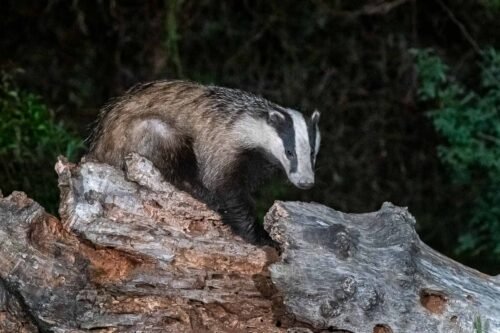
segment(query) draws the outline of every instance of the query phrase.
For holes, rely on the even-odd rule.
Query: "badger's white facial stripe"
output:
[[[293,124],[295,135],[295,146],[298,156],[302,155],[306,153],[308,157],[310,153],[308,135],[308,131],[306,122],[302,114],[294,110],[287,110],[287,113],[291,116]]]
[[[287,109],[286,112],[291,116],[293,123],[295,138],[295,152],[297,160],[297,170],[289,170],[293,173],[297,173],[296,177],[297,177],[303,180],[307,179],[307,180],[312,182],[314,179],[314,175],[312,167],[311,154],[311,146],[309,137],[309,133],[307,124],[302,114],[295,110]]]
[[[233,139],[238,143],[240,147],[244,147],[252,149],[257,148],[263,149],[269,153],[282,164],[283,168],[289,169],[289,163],[284,154],[285,149],[283,142],[275,129],[264,119],[248,116],[244,116],[235,123]]]

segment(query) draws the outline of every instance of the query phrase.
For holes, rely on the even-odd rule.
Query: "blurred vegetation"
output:
[[[57,205],[59,192],[57,186],[57,180],[53,167],[58,155],[64,155],[70,159],[74,160],[79,152],[83,147],[82,141],[74,134],[67,130],[61,122],[56,122],[53,112],[44,104],[39,96],[21,90],[14,85],[11,77],[3,72],[0,77],[0,188],[7,193],[16,190],[22,190],[28,193],[44,205],[47,210],[53,213],[57,212]]]
[[[385,201],[408,207],[417,218],[419,235],[431,246],[468,264],[491,273],[500,273],[500,257],[493,250],[493,238],[483,238],[492,230],[490,218],[496,193],[492,187],[488,195],[479,195],[488,183],[496,181],[494,167],[458,160],[453,164],[446,159],[446,154],[465,154],[455,143],[455,136],[440,127],[444,117],[460,120],[462,126],[480,126],[481,119],[463,120],[465,111],[473,118],[477,110],[485,110],[496,88],[483,86],[479,74],[485,46],[500,50],[500,26],[498,1],[435,0],[431,1],[401,0],[365,0],[337,1],[315,0],[247,1],[220,2],[205,0],[156,0],[140,1],[56,0],[25,1],[6,0],[0,15],[0,68],[9,73],[18,68],[24,69],[15,79],[20,90],[41,96],[53,112],[55,124],[62,120],[84,138],[100,106],[135,83],[162,78],[182,78],[239,88],[262,95],[278,103],[310,113],[316,108],[321,111],[322,147],[318,161],[317,184],[312,191],[300,191],[278,180],[262,190],[258,206],[261,213],[276,199],[317,201],[344,211],[359,212],[375,210]],[[454,97],[436,96],[421,100],[432,79],[418,78],[419,59],[410,54],[412,48],[433,48],[441,61],[443,81],[436,81],[436,94],[446,93],[455,83],[464,89]],[[491,118],[484,133],[498,140],[498,133],[492,129],[499,120]],[[493,142],[481,138],[485,143],[487,157],[495,159]],[[456,173],[460,168],[468,172],[471,180],[459,180]],[[19,182],[27,182],[31,173],[15,172]],[[449,103],[444,108],[457,111],[453,116],[441,111],[443,102]],[[477,96],[469,101],[461,101],[471,91]],[[488,216],[481,217],[470,210],[488,212]],[[53,161],[46,166],[51,173]],[[27,192],[36,198],[38,192]],[[427,110],[437,110],[428,116]],[[481,163],[495,163],[484,159]]]
[[[474,319],[473,324],[473,328],[472,332],[475,333],[488,333],[489,331],[489,326],[487,322],[483,322],[480,316],[478,316]]]
[[[477,65],[480,74],[477,91],[467,88],[450,76],[450,70],[436,54],[430,50],[420,50],[415,52],[418,71],[421,81],[418,91],[421,101],[434,101],[435,109],[430,112],[430,116],[438,133],[446,139],[446,144],[438,146],[438,156],[450,169],[452,178],[456,183],[466,186],[468,192],[473,193],[474,198],[470,203],[468,222],[464,231],[459,238],[458,253],[468,253],[474,256],[500,256],[500,87],[500,53],[491,48],[482,52],[482,62]]]

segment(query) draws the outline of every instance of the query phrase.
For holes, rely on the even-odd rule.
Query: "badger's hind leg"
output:
[[[178,131],[167,123],[157,118],[148,118],[146,119],[136,119],[130,128],[132,129],[130,133],[126,134],[128,142],[126,154],[133,152],[140,154],[150,160],[160,171],[163,174],[167,181],[176,182],[181,178],[181,170],[179,165],[186,154],[187,142]]]

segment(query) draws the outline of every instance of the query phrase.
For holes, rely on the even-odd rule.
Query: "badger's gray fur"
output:
[[[275,166],[281,166],[292,183],[300,188],[310,188],[314,183],[314,166],[320,143],[320,134],[318,128],[319,113],[315,111],[310,118],[304,118],[300,112],[279,106],[260,97],[238,90],[212,86],[206,86],[184,81],[158,81],[137,86],[104,108],[89,139],[90,143],[89,157],[123,168],[125,155],[135,152],[149,159],[161,171],[168,181],[192,194],[221,212],[225,220],[235,232],[252,242],[264,242],[268,240],[260,225],[255,223],[251,193],[261,181],[270,175]]]

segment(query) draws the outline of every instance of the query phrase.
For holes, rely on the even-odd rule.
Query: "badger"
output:
[[[280,168],[285,172],[290,182],[300,189],[310,189],[315,183],[314,168],[320,145],[320,132],[318,126],[320,113],[315,110],[309,118],[295,110],[277,105],[261,97],[239,90],[215,86],[208,86],[186,81],[158,81],[135,86],[124,95],[111,102],[102,109],[90,136],[88,157],[123,169],[127,154],[134,152],[147,158],[158,168],[167,181],[191,194],[221,213],[224,222],[228,224],[235,233],[254,244],[269,244],[270,240],[260,223],[256,223],[252,195],[261,183]]]

